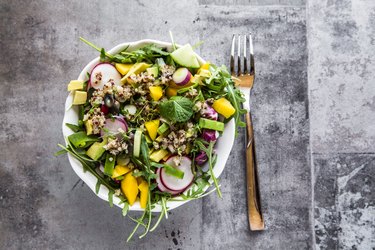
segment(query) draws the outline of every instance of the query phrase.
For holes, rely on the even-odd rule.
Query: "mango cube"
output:
[[[163,95],[163,90],[161,86],[151,86],[150,88],[149,86],[150,94],[151,98],[155,101],[158,101]]]
[[[125,177],[121,182],[121,190],[127,199],[130,205],[133,205],[136,200],[138,193],[138,185],[137,180],[132,174],[132,172],[130,172],[126,174]]]
[[[129,167],[120,165],[116,165],[113,171],[112,178],[116,178],[125,174],[131,171],[131,169]]]
[[[126,75],[129,71],[132,68],[133,64],[126,64],[116,63],[115,66],[117,70],[118,71],[122,74],[120,75]]]
[[[160,120],[151,120],[153,121],[149,121],[145,122],[145,126],[151,139],[154,140],[155,140],[156,136],[157,136],[157,132],[160,122]]]
[[[143,63],[136,63],[130,68],[126,74],[121,80],[122,83],[126,83],[127,82],[130,75],[134,74],[138,74],[144,71],[152,65],[150,64],[145,63],[141,62]]]
[[[215,110],[217,112],[227,118],[231,117],[235,112],[236,111],[235,109],[229,101],[223,97],[221,99],[215,100],[212,106]]]
[[[166,90],[166,95],[169,97],[176,96],[177,94],[177,90],[176,88],[168,87]]]
[[[148,200],[149,190],[149,186],[147,182],[142,178],[142,179],[138,187],[140,192],[140,204],[141,208],[146,208]]]

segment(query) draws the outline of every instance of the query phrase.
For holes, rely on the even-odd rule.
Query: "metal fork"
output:
[[[236,40],[236,35],[233,35],[232,41],[230,63],[231,74],[234,76],[234,80],[238,86],[246,100],[242,107],[247,110],[245,115],[246,123],[246,166],[247,188],[247,194],[248,216],[250,228],[253,231],[264,230],[264,221],[261,209],[260,197],[258,179],[256,155],[255,152],[254,135],[252,121],[250,110],[250,96],[254,81],[255,74],[253,46],[251,33],[249,36],[245,35],[243,37],[243,59],[241,59],[241,44],[242,36],[238,34],[237,45],[237,55],[235,54]],[[241,65],[241,60],[243,60],[243,72]],[[247,45],[249,45],[249,53],[247,53]],[[248,60],[250,60],[250,66],[248,70]],[[237,67],[235,70],[235,61],[237,61]]]

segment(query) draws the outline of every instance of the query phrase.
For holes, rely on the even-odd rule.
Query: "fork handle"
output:
[[[258,181],[257,164],[255,152],[254,135],[252,121],[250,112],[246,112],[246,129],[247,133],[246,148],[246,164],[247,186],[248,215],[250,230],[255,231],[264,230],[264,223],[263,216],[261,211],[261,207]]]

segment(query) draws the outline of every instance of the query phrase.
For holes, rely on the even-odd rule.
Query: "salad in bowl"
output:
[[[69,161],[77,175],[101,198],[108,201],[111,206],[115,205],[121,207],[125,216],[128,210],[138,210],[143,211],[141,218],[133,219],[136,225],[130,239],[140,226],[144,227],[144,232],[140,237],[155,229],[163,217],[167,217],[167,211],[183,204],[190,200],[201,198],[216,191],[220,198],[221,194],[218,178],[223,170],[233,144],[236,127],[243,125],[240,119],[242,112],[241,105],[243,100],[230,75],[224,66],[218,67],[211,63],[205,61],[195,53],[191,45],[178,46],[174,42],[168,43],[152,40],[144,40],[137,42],[120,44],[108,52],[81,38],[81,40],[100,52],[100,56],[88,64],[77,79],[70,81],[67,88],[70,93],[67,99],[63,128],[66,145],[58,145],[62,148],[56,155],[68,152]],[[160,212],[159,217],[153,222],[151,212]]]

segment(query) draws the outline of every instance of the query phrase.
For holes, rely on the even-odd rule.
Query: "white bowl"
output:
[[[217,162],[213,169],[214,174],[216,177],[220,176],[225,166],[234,142],[235,128],[234,118],[225,125],[225,129],[222,136],[218,140],[215,146],[215,149],[217,153]],[[67,123],[78,124],[78,109],[76,106],[72,106],[72,101],[73,99],[72,94],[68,95],[65,105],[65,114],[62,126],[63,133],[65,140],[69,135],[73,133],[65,124]],[[128,51],[131,51],[152,43],[169,50],[172,48],[172,44],[170,43],[147,39],[148,40],[142,40],[135,42],[124,43],[120,44],[108,51],[111,54],[115,54],[123,50],[128,46]],[[68,154],[69,161],[73,169],[76,173],[90,188],[95,193],[97,178],[88,171],[84,172],[83,169],[82,164],[70,154]],[[99,56],[85,66],[77,79],[87,81],[87,72],[91,72],[93,68],[99,61]],[[184,200],[177,196],[178,201],[168,201],[167,206],[169,210],[173,209],[182,205],[190,200]],[[101,185],[97,196],[106,201],[108,201],[108,189],[103,185]],[[143,211],[138,200],[128,210]],[[119,198],[113,195],[113,202],[116,206],[121,207]],[[152,211],[157,212],[161,212],[161,206],[157,203]],[[198,60],[200,64],[204,64],[206,61],[197,55]],[[194,188],[193,184],[190,188]]]

